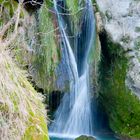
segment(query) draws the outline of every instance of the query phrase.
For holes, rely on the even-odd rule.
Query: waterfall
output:
[[[57,110],[55,114],[55,118],[49,129],[50,135],[58,135],[56,134],[63,135],[75,136],[84,135],[93,135],[93,122],[92,118],[93,118],[92,114],[91,105],[91,94],[89,82],[89,70],[88,57],[92,46],[93,46],[95,38],[95,21],[93,8],[91,0],[87,0],[85,3],[85,8],[84,8],[81,20],[80,26],[80,30],[77,34],[76,38],[75,39],[76,44],[75,48],[77,53],[74,53],[74,51],[71,46],[67,33],[65,29],[66,24],[63,18],[59,12],[59,9],[57,4],[57,0],[54,0],[54,6],[56,13],[60,31],[61,37],[61,42],[62,54],[65,61],[67,65],[67,73],[70,78],[70,88],[69,93],[65,93],[63,97],[60,105]]]

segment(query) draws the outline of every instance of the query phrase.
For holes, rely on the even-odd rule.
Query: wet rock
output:
[[[96,140],[96,138],[91,136],[85,136],[83,135],[79,137],[74,140]]]

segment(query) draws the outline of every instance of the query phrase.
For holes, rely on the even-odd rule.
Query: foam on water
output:
[[[76,137],[84,134],[85,135],[93,135],[93,125],[91,105],[91,96],[89,82],[89,68],[88,59],[89,53],[94,41],[95,37],[95,21],[92,4],[90,0],[87,0],[85,4],[85,8],[83,12],[83,18],[82,16],[81,26],[80,30],[78,34],[78,38],[76,38],[77,42],[76,46],[78,53],[74,54],[68,37],[64,27],[65,27],[65,23],[58,9],[56,0],[54,0],[54,5],[59,25],[60,31],[62,37],[61,39],[62,43],[61,45],[63,52],[62,51],[65,60],[67,64],[67,68],[68,74],[70,78],[70,89],[69,93],[65,93],[60,105],[57,110],[55,114],[55,118],[49,129],[50,133],[48,134],[53,135],[55,135],[54,134],[61,137]]]

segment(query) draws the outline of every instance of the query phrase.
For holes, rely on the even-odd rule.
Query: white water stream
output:
[[[71,46],[64,27],[64,23],[60,13],[59,13],[56,0],[54,0],[54,5],[57,17],[61,35],[62,37],[61,39],[63,43],[63,51],[65,60],[67,64],[67,68],[68,74],[70,78],[70,89],[69,93],[65,93],[60,105],[57,110],[55,114],[55,118],[53,123],[51,125],[49,130],[50,134],[57,135],[67,135],[71,136],[88,135],[93,135],[93,125],[91,105],[91,95],[89,83],[89,68],[88,59],[89,53],[94,41],[95,37],[95,22],[93,8],[91,1],[92,0],[87,0],[85,3],[85,9],[83,13],[83,17],[81,23],[82,23],[81,27],[81,31],[78,33],[77,50],[79,54],[80,52],[81,57],[77,57],[74,53]],[[78,58],[78,60],[75,59]]]

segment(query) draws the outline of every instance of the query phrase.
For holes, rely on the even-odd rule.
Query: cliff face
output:
[[[139,101],[140,95],[140,1],[136,0],[124,0],[126,1],[118,0],[96,0],[96,9],[99,11],[100,15],[96,13],[97,17],[97,28],[98,28],[102,51],[102,56],[100,66],[100,71],[99,82],[100,88],[99,95],[99,99],[102,106],[107,113],[109,119],[109,123],[112,130],[116,133],[123,136],[128,137],[131,139],[135,138],[140,139],[140,125],[139,121],[140,113],[140,99]]]
[[[97,0],[97,5],[101,14],[103,21],[103,25],[107,33],[111,38],[113,42],[120,44],[124,51],[124,55],[129,58],[129,70],[127,71],[126,84],[128,87],[128,88],[132,90],[134,94],[136,94],[139,98],[140,96],[140,1],[136,0],[124,0],[126,1],[118,0],[105,0],[107,1],[101,0]]]

